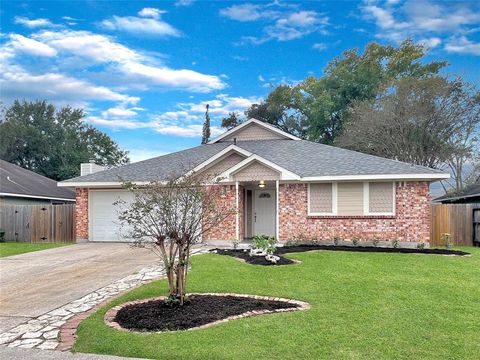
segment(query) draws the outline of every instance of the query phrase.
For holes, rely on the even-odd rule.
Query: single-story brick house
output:
[[[254,119],[250,119],[206,144],[182,151],[63,181],[60,186],[74,187],[76,191],[77,209],[77,238],[93,241],[129,241],[119,236],[117,217],[113,202],[120,197],[128,201],[132,195],[121,188],[120,178],[141,184],[178,176],[192,170],[198,173],[220,174],[223,198],[239,210],[215,230],[205,235],[203,241],[246,239],[258,234],[272,235],[281,241],[296,239],[306,240],[339,238],[350,239],[355,236],[365,239],[380,238],[386,240],[397,239],[402,242],[429,242],[430,207],[429,182],[447,178],[448,174],[441,171],[369,155],[299,139],[270,125]]]

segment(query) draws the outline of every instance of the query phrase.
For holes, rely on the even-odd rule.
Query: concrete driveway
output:
[[[144,267],[158,263],[158,258],[151,252],[145,249],[131,248],[128,244],[116,243],[84,243],[58,248],[18,255],[4,258],[0,258],[0,333],[10,330],[17,325],[68,303],[126,276],[134,273]]]

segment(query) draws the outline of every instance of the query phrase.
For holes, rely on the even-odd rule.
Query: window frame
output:
[[[370,212],[370,201],[369,197],[370,193],[370,183],[381,182],[389,182],[387,181],[371,181],[369,182],[364,182],[364,212],[365,216],[395,216],[396,214],[396,182],[392,180],[392,212]]]
[[[307,216],[327,216],[350,217],[359,217],[366,216],[364,217],[375,216],[396,216],[396,181],[362,181],[363,185],[363,214],[359,215],[346,215],[338,214],[338,182],[336,181],[334,182],[309,182],[307,192]],[[392,182],[392,212],[370,212],[370,195],[370,189],[369,184],[377,182]],[[332,212],[311,212],[311,201],[310,196],[311,188],[311,184],[316,184],[318,183],[328,183],[332,185]],[[354,182],[359,182],[357,181],[351,181]]]
[[[316,184],[325,183],[323,182],[316,182],[312,183],[308,183],[307,196],[307,208],[308,216],[333,216],[337,215],[337,182],[326,182],[332,185],[332,212],[311,212],[310,201],[311,203],[310,196],[310,188],[311,184]]]

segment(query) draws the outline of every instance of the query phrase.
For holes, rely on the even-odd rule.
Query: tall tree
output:
[[[230,112],[228,116],[229,117],[225,117],[222,119],[221,126],[222,128],[226,128],[228,130],[233,128],[239,125],[241,122],[237,113],[235,112]]]
[[[331,145],[341,135],[344,125],[348,120],[348,109],[353,101],[373,99],[393,82],[404,77],[422,78],[436,75],[440,69],[446,65],[445,61],[424,62],[425,48],[406,39],[399,47],[385,46],[374,43],[367,45],[363,54],[359,54],[357,49],[345,51],[342,56],[333,59],[327,66],[322,77],[309,77],[296,85],[282,85],[273,90],[264,102],[254,105],[246,112],[247,116],[251,116],[270,123],[298,136]]]
[[[265,101],[258,104],[253,104],[244,114],[249,118],[255,118],[275,126],[298,137],[305,138],[307,134],[307,127],[308,123],[306,115],[302,106],[302,94],[299,87],[295,86],[280,85],[270,93]]]
[[[355,102],[350,110],[350,121],[342,135],[337,142],[339,146],[375,155],[434,168],[448,167],[451,171],[454,181],[452,185],[455,190],[460,190],[464,185],[465,167],[472,166],[479,153],[477,138],[480,124],[480,94],[459,78],[451,81],[439,76],[421,79],[409,77],[401,79],[374,99]]]
[[[80,163],[93,159],[96,163],[106,165],[120,165],[128,162],[127,152],[120,150],[117,144],[110,138],[90,125],[83,123],[84,112],[80,109],[74,109],[68,106],[56,110],[54,106],[45,101],[27,102],[15,101],[10,107],[3,112],[0,124],[0,158],[58,181],[80,175]]]
[[[202,139],[201,143],[203,144],[207,144],[209,140],[211,134],[210,123],[209,108],[209,104],[206,105],[205,119],[202,131]]]

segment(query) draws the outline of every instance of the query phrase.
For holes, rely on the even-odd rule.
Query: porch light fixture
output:
[[[259,184],[257,185],[261,188],[264,188],[265,186],[265,181],[264,180],[260,180]]]

